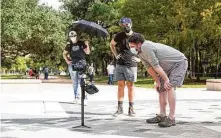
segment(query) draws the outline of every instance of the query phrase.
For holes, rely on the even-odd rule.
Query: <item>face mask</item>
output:
[[[76,36],[74,37],[70,37],[70,38],[73,43],[77,42],[77,37]]]
[[[137,55],[138,53],[139,52],[135,49],[137,48],[130,48],[130,50],[133,54]]]
[[[124,27],[124,32],[127,33],[129,33],[131,31],[131,27],[127,26]]]

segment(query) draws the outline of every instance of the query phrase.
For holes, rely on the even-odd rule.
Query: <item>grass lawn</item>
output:
[[[182,87],[183,88],[205,88],[206,83],[206,79],[209,79],[207,78],[201,78],[201,81],[200,82],[196,82],[196,80],[185,79],[184,83]],[[153,88],[153,84],[154,82],[152,78],[148,77],[149,78],[138,78],[137,82],[135,84],[136,87]],[[96,84],[107,84],[108,80],[108,76],[95,76],[95,78],[94,79]],[[25,75],[1,75],[1,79],[21,79],[23,78],[21,77]],[[56,76],[62,79],[70,79],[69,76]],[[116,81],[115,84],[116,86]]]
[[[22,79],[22,76],[25,76],[23,75],[1,75],[1,79]]]
[[[200,82],[196,82],[196,80],[185,79],[184,83],[182,87],[183,88],[204,88],[206,84],[206,79],[202,78],[202,79]],[[154,82],[152,78],[148,77],[149,78],[138,78],[136,83],[135,84],[136,87],[153,88],[153,86]],[[107,84],[108,78],[108,76],[95,76],[95,82],[98,84]],[[115,83],[116,85],[116,82]]]

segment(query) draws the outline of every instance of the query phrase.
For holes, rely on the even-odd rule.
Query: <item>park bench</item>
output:
[[[18,91],[24,92],[28,92],[32,91],[33,93],[33,91],[38,92],[40,91],[40,86],[42,82],[41,80],[31,79],[11,79],[3,80],[5,79],[1,80],[0,79],[2,89],[1,90],[5,92]]]
[[[221,91],[221,79],[207,79],[206,82],[206,86],[207,90],[216,91]]]

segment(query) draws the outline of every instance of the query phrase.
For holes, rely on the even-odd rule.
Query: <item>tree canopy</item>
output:
[[[89,57],[87,57],[90,62],[94,62],[98,70],[105,72],[107,63],[114,59],[109,48],[109,43],[115,33],[119,31],[118,22],[121,17],[125,16],[131,18],[133,22],[133,30],[144,35],[146,39],[170,45],[184,53],[188,58],[189,66],[189,70],[195,73],[199,80],[199,74],[221,72],[221,12],[221,2],[214,0],[147,0],[149,1],[141,0],[61,0],[63,10],[57,11],[44,5],[38,5],[38,0],[1,0],[2,9],[1,28],[2,66],[11,68],[13,63],[18,61],[17,56],[28,56],[35,62],[50,64],[54,66],[65,66],[62,56],[62,52],[65,45],[67,28],[73,20],[83,19],[95,22],[101,25],[109,31],[110,37],[105,41],[101,39],[89,37],[91,46],[94,49]]]

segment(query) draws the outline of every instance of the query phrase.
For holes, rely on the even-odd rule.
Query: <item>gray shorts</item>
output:
[[[122,80],[127,81],[136,82],[137,80],[137,67],[130,67],[123,65],[116,65],[115,71],[114,74],[114,81],[118,81]]]
[[[183,60],[183,61],[176,63],[174,65],[171,69],[168,74],[167,74],[171,84],[172,84],[174,88],[179,87],[181,87],[183,83],[185,76],[188,66],[188,62],[187,60]],[[165,91],[164,86],[164,81],[160,76],[160,84],[161,82],[160,92],[161,92]]]

